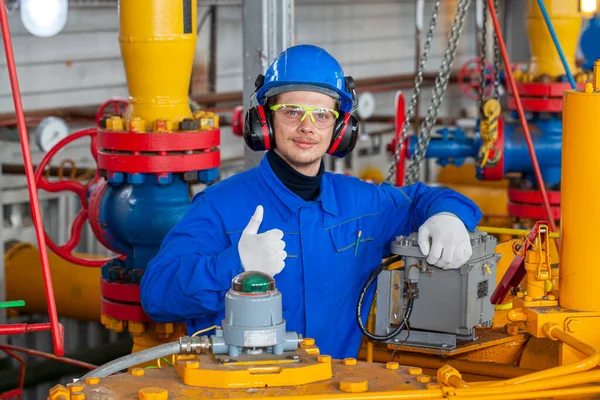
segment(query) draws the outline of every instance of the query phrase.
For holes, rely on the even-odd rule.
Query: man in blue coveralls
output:
[[[359,291],[371,272],[390,254],[391,244],[396,236],[418,231],[419,244],[429,263],[445,269],[459,268],[472,254],[468,231],[474,230],[482,215],[474,203],[454,191],[430,188],[421,183],[399,188],[387,184],[375,185],[352,177],[324,172],[323,156],[327,153],[340,157],[349,153],[356,143],[357,121],[353,115],[356,104],[352,78],[344,76],[341,66],[330,54],[317,46],[297,45],[281,53],[257,80],[253,106],[247,111],[244,136],[247,144],[255,150],[268,150],[258,166],[213,185],[196,195],[187,213],[165,238],[159,253],[150,263],[141,282],[141,300],[146,313],[156,322],[186,322],[189,334],[213,325],[220,325],[224,314],[224,296],[234,276],[249,270],[261,271],[276,277],[277,287],[283,297],[283,314],[288,330],[313,338],[323,354],[328,354],[335,358],[356,357],[362,336],[355,318]],[[364,301],[362,314],[366,320],[371,303]],[[373,284],[367,298],[372,300]]]

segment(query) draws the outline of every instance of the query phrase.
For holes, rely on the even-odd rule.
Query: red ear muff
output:
[[[269,114],[268,116],[264,106],[260,105],[248,109],[245,116],[243,137],[248,147],[254,151],[261,151],[274,149],[275,145],[275,141]]]
[[[359,134],[359,121],[352,115],[350,113],[340,112],[340,115],[336,122],[330,145],[327,151],[327,153],[336,157],[342,158],[348,155],[355,147]]]

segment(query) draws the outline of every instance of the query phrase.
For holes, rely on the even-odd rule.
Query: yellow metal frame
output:
[[[190,386],[212,388],[258,388],[302,385],[332,379],[332,372],[331,357],[327,355],[320,355],[310,354],[301,347],[296,352],[297,359],[266,360],[239,362],[219,362],[213,355],[189,356],[178,356],[175,363],[175,367],[183,383]]]

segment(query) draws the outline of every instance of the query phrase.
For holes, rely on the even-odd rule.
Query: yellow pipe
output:
[[[546,75],[556,78],[565,74],[565,70],[536,0],[528,0],[526,4],[526,28],[530,46],[531,55],[529,69],[529,73],[533,79]],[[552,0],[543,0],[571,71],[577,71],[575,60],[578,41],[581,25],[581,18],[578,1]]]
[[[397,400],[438,399],[451,397],[456,398],[473,398],[499,399],[504,394],[508,399],[517,398],[526,395],[532,395],[536,393],[547,393],[563,396],[564,390],[560,390],[568,386],[592,383],[600,379],[600,371],[593,371],[566,377],[561,377],[550,381],[536,382],[520,385],[513,385],[505,387],[487,388],[460,388],[444,387],[435,389],[354,393],[327,394],[327,399],[348,400],[374,400],[378,399]],[[278,400],[319,400],[324,398],[324,394],[315,394],[313,395],[299,395],[279,396]],[[256,400],[268,400],[272,397],[264,396],[252,397]],[[566,389],[569,390],[579,390],[584,393],[587,388]],[[593,389],[600,391],[597,387]]]
[[[191,112],[188,101],[188,94],[197,36],[196,32],[197,6],[196,0],[186,2],[178,1],[150,0],[130,0],[120,2],[120,17],[119,40],[130,97],[130,102],[125,119],[130,122],[135,118],[141,119],[145,130],[151,130],[157,119],[165,119],[176,123],[185,118],[191,118]]]
[[[58,315],[64,317],[92,321],[100,320],[100,268],[86,268],[69,262],[49,251],[48,256],[53,282]],[[28,243],[17,243],[9,248],[5,254],[5,262],[6,278],[5,282],[7,299],[16,300],[25,300],[26,306],[14,310],[20,312],[47,314],[47,307],[43,279],[39,259],[39,251],[36,246]],[[92,258],[92,255],[85,255],[86,258]]]
[[[446,397],[441,389],[430,390],[415,390],[393,391],[372,392],[370,391],[362,393],[321,394],[307,395],[293,395],[277,396],[277,400],[321,400],[325,399],[348,400],[417,400],[442,399]],[[273,396],[262,396],[258,397],[252,396],[252,400],[272,400]]]
[[[596,370],[575,374],[530,382],[526,383],[501,386],[500,387],[478,386],[475,388],[441,388],[447,392],[451,392],[458,396],[472,397],[477,396],[487,396],[495,399],[497,395],[530,392],[535,391],[555,389],[560,389],[572,386],[581,385],[597,382],[600,378],[600,371]]]
[[[535,300],[542,299],[546,294],[546,282],[550,279],[541,279],[538,275],[538,268],[540,265],[542,256],[533,248],[526,252],[524,266],[526,271],[527,279],[526,287],[527,289],[527,297],[530,297]],[[550,278],[548,270],[548,278]]]
[[[390,361],[397,361],[405,365],[415,366],[427,369],[439,369],[445,365],[449,365],[457,369],[462,373],[482,376],[494,378],[513,378],[537,372],[536,370],[523,368],[511,365],[455,359],[445,359],[437,357],[425,355],[405,353],[396,353],[393,359],[387,349],[375,348],[373,356],[373,361],[383,363]],[[359,357],[364,359],[364,353],[362,350]]]
[[[559,377],[564,377],[589,370],[599,365],[600,361],[600,353],[591,346],[581,341],[569,334],[559,329],[557,325],[549,324],[544,327],[544,331],[550,339],[557,340],[582,353],[588,357],[577,362],[536,372],[504,381],[484,383],[485,388],[512,385],[520,385],[532,382],[547,381]]]
[[[514,236],[527,236],[530,232],[529,230],[517,229],[506,228],[496,227],[482,226],[478,226],[477,229],[483,232],[494,234],[504,234]],[[560,238],[560,234],[556,232],[550,232],[549,235],[550,238]]]
[[[600,268],[596,265],[597,255],[596,249],[600,239],[600,187],[596,177],[598,153],[600,146],[600,125],[596,123],[594,117],[600,108],[600,88],[594,88],[593,83],[587,82],[583,90],[569,90],[564,92],[563,113],[561,200],[561,230],[562,242],[560,256],[559,281],[559,296],[560,306],[567,309],[583,311],[600,311],[600,297],[598,293],[600,278]],[[598,74],[600,67],[595,63],[594,74]]]
[[[600,393],[600,387],[592,386],[593,387],[571,388],[550,390],[522,393],[518,393],[503,395],[495,395],[493,400],[520,400],[533,399],[552,398],[581,396],[585,395],[598,394]],[[487,395],[479,397],[467,397],[471,400],[488,400],[491,398]],[[460,399],[465,397],[452,397],[455,399]]]

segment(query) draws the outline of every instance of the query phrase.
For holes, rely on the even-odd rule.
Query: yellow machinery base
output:
[[[158,400],[185,399],[251,398],[257,400],[275,397],[281,400],[300,397],[306,399],[345,398],[358,398],[357,395],[366,396],[371,399],[384,398],[402,393],[407,395],[419,393],[419,398],[427,398],[427,393],[432,393],[432,398],[439,397],[440,387],[434,383],[435,377],[423,374],[421,368],[400,366],[396,362],[387,364],[358,362],[354,359],[338,360],[330,360],[326,365],[331,367],[332,377],[324,380],[306,385],[299,385],[276,387],[249,388],[245,386],[225,389],[192,387],[183,383],[175,368],[168,366],[158,369],[136,369],[128,374],[119,374],[100,379],[92,378],[83,383],[68,388],[57,386],[50,393],[49,400],[57,400],[60,395],[68,397],[68,390],[72,390],[71,397],[77,392],[76,398],[94,398],[95,394],[102,393],[102,400],[141,399],[154,399]]]
[[[242,355],[231,361],[227,355],[218,356],[206,355],[178,356],[175,363],[175,367],[183,383],[190,386],[210,388],[254,388],[277,387],[307,384],[326,380],[332,378],[331,357],[326,355],[312,355],[303,349],[298,349],[293,355],[289,354],[278,356],[267,353],[250,358],[246,355]]]

